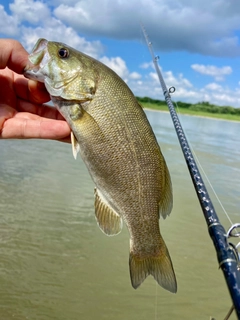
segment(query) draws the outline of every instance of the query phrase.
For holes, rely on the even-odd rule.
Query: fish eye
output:
[[[69,51],[65,48],[60,48],[58,52],[58,54],[60,58],[65,58],[63,59],[68,58],[69,54]]]

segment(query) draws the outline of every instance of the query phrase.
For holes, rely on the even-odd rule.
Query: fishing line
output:
[[[188,140],[188,142],[191,148],[193,154],[196,160],[196,161],[208,183],[213,193],[222,209],[225,214],[231,225],[233,225],[233,223],[229,215],[225,209],[215,190],[206,173],[200,162],[200,161],[196,153],[195,152],[193,147],[190,141],[188,136],[185,131],[185,134]],[[177,102],[175,102],[173,101],[176,106],[177,112],[180,119],[181,117],[181,112],[180,114],[179,108]],[[181,123],[182,123],[182,119],[181,118]]]
[[[139,32],[140,40],[140,44],[144,45],[143,46],[144,48],[145,40],[144,36],[141,30],[140,28]],[[142,51],[142,58],[145,58],[143,59],[147,58],[147,52],[146,54],[145,49],[143,53]],[[143,24],[141,22],[140,20],[140,24]]]
[[[155,320],[157,320],[158,308],[157,299],[158,301],[157,297],[158,299],[157,293],[158,295],[158,285],[156,281],[155,285],[156,289],[155,294]]]

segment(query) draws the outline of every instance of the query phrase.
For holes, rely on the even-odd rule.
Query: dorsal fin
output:
[[[164,182],[162,185],[162,190],[161,199],[159,203],[159,217],[160,219],[160,214],[164,219],[168,216],[166,215],[170,215],[173,205],[172,187],[170,175],[166,164],[164,159],[163,165],[164,175]]]

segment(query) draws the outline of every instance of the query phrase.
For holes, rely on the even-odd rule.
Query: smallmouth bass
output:
[[[175,293],[177,289],[176,279],[168,250],[160,233],[159,222],[160,214],[164,218],[171,213],[172,205],[172,191],[170,175],[161,151],[151,127],[144,112],[131,91],[122,79],[109,68],[100,62],[62,43],[48,41],[44,39],[39,39],[29,57],[30,64],[25,68],[25,77],[44,82],[47,89],[55,106],[67,121],[72,131],[71,137],[74,158],[79,151],[96,186],[95,191],[95,215],[100,229],[109,236],[118,234],[122,228],[123,220],[126,224],[130,234],[130,249],[129,266],[132,286],[136,289],[148,275],[152,275],[163,288]]]

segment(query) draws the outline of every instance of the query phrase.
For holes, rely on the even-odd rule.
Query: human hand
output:
[[[60,140],[61,141],[70,142],[70,129],[67,123],[56,109],[42,104],[49,101],[50,97],[45,88],[44,84],[31,80],[26,79],[22,74],[24,69],[28,62],[28,54],[18,41],[6,39],[1,39],[0,42],[0,138],[4,139],[15,138],[19,138],[26,139],[31,138]]]

